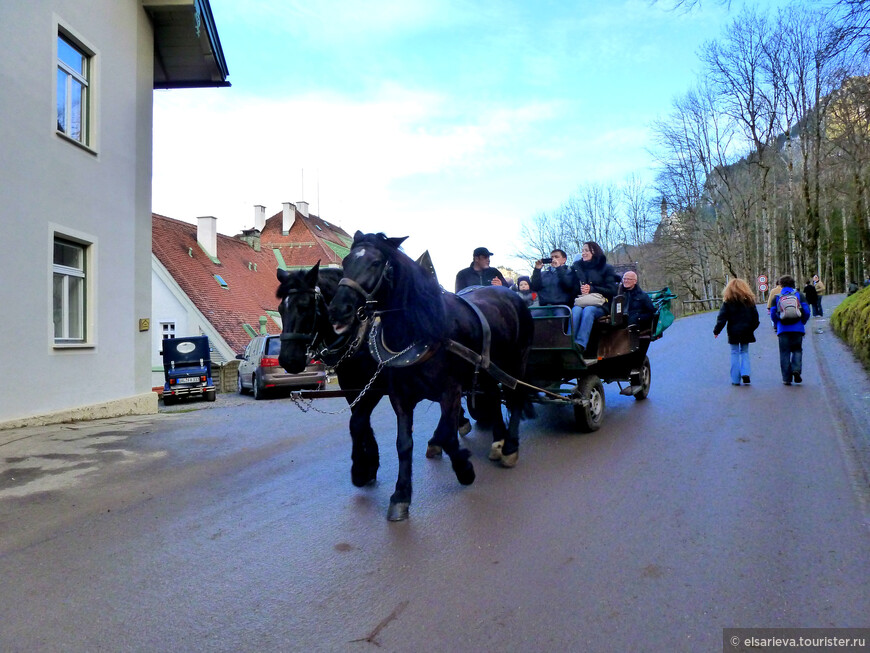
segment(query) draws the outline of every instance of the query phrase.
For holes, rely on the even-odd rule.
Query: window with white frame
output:
[[[84,145],[89,145],[90,79],[92,54],[86,51],[63,33],[59,33],[57,39],[57,131]]]
[[[82,343],[86,341],[87,333],[86,315],[87,263],[88,245],[55,236],[53,251],[53,307],[54,339],[56,344],[71,343]]]
[[[161,322],[162,330],[162,339],[175,338],[175,322]]]

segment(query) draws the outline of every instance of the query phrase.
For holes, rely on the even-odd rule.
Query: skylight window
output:
[[[220,284],[222,288],[227,289],[228,285],[226,281],[219,275],[215,273],[214,277],[219,284]]]

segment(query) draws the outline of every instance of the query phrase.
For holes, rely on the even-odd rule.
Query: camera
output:
[[[552,258],[550,257],[544,257],[546,258],[542,258],[541,261],[544,264],[549,264],[552,262]]]

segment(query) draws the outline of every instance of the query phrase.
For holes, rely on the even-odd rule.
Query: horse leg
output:
[[[461,404],[461,397],[457,407],[456,422],[458,426],[459,435],[466,436],[471,430],[471,424],[464,411]],[[439,442],[436,429],[436,434],[428,441],[427,445],[426,458],[432,458],[441,457],[443,449]]]
[[[457,432],[457,419],[461,405],[461,392],[458,384],[451,384],[441,397],[439,402],[441,409],[441,416],[436,431],[435,438],[441,445],[450,458],[453,469],[461,485],[471,485],[475,479],[475,474],[473,466],[470,460],[470,452],[466,449],[460,447]]]
[[[387,517],[389,521],[402,521],[408,519],[412,493],[413,412],[414,404],[391,396],[391,402],[397,417],[397,439],[396,443],[399,465],[399,471],[395,491],[391,497]]]
[[[509,422],[506,432],[502,455],[501,464],[505,467],[514,467],[518,461],[519,437],[519,426],[522,416],[525,403],[525,398],[522,392],[514,391],[506,391],[506,403],[508,407],[509,417]]]
[[[351,478],[354,486],[361,487],[376,481],[377,471],[379,467],[379,454],[378,447],[370,421],[371,415],[381,396],[376,393],[364,396],[352,410],[349,426],[352,440],[352,456]]]

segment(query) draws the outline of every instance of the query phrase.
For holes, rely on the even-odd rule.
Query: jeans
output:
[[[574,334],[574,343],[585,348],[588,344],[589,339],[594,322],[597,318],[607,314],[607,310],[602,307],[596,306],[576,307],[572,307],[572,327]]]
[[[785,332],[778,335],[782,378],[784,382],[792,382],[792,374],[800,374],[802,370],[802,341],[805,334],[798,332]]]
[[[822,300],[822,296],[818,296],[812,307],[812,311],[814,316],[818,317],[822,317],[823,315]]]
[[[740,383],[743,376],[751,376],[750,367],[749,346],[748,342],[743,344],[730,344],[731,355],[730,358],[730,368],[731,382],[736,385]]]

